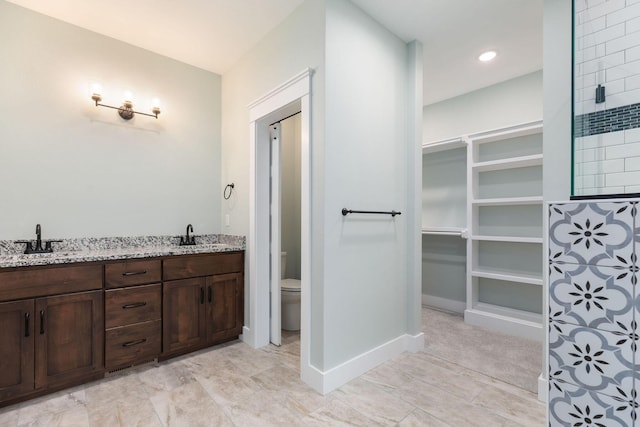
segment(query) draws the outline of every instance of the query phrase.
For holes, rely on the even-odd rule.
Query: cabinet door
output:
[[[104,369],[104,308],[102,290],[35,299],[36,317],[35,343],[36,349],[36,388],[53,387],[70,383],[101,373]]]
[[[182,279],[163,283],[163,353],[173,353],[187,350],[204,345],[206,341],[205,324],[205,278]]]
[[[207,277],[207,331],[208,341],[213,343],[236,337],[242,333],[243,317],[243,276],[241,272]]]
[[[34,386],[34,329],[33,325],[34,299],[21,301],[0,303],[0,401],[33,390]]]

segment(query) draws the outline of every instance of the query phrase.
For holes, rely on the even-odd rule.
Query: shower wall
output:
[[[640,2],[636,0],[574,0],[574,195],[616,194],[640,192]],[[604,97],[597,97],[599,84],[604,93]]]

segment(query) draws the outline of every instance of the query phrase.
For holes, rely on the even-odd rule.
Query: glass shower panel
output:
[[[627,0],[574,0],[573,53],[573,172],[572,193],[574,197],[605,195],[626,195],[640,193],[640,2]]]

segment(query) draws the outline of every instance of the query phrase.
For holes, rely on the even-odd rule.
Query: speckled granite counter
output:
[[[0,240],[0,268],[21,267],[112,260],[145,258],[178,255],[224,252],[245,250],[245,236],[239,236],[215,234],[217,235],[195,235],[197,245],[187,246],[179,246],[180,236],[156,236],[64,239],[60,242],[53,243],[54,252],[43,254],[23,254],[25,245],[12,240]]]

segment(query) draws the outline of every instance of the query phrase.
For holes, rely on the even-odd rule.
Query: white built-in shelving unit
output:
[[[543,221],[542,204],[542,122],[535,122],[504,129],[467,136],[469,172],[467,176],[467,222],[470,236],[467,245],[467,306],[465,312],[465,322],[537,340],[542,340],[542,294],[543,276],[542,265]]]
[[[466,182],[463,186],[458,178],[454,178],[451,187],[445,190],[446,182],[436,186],[430,182],[423,182],[423,224],[423,234],[459,236],[466,239],[466,305],[464,312],[466,322],[483,327],[537,340],[542,340],[542,295],[543,277],[542,246],[543,240],[542,219],[542,122],[535,122],[423,145],[423,161],[428,169],[430,163],[447,173],[447,151],[459,153],[464,148]],[[459,212],[465,212],[465,220],[460,220]],[[430,174],[432,179],[438,180],[437,175]],[[444,156],[442,161],[435,156]]]

